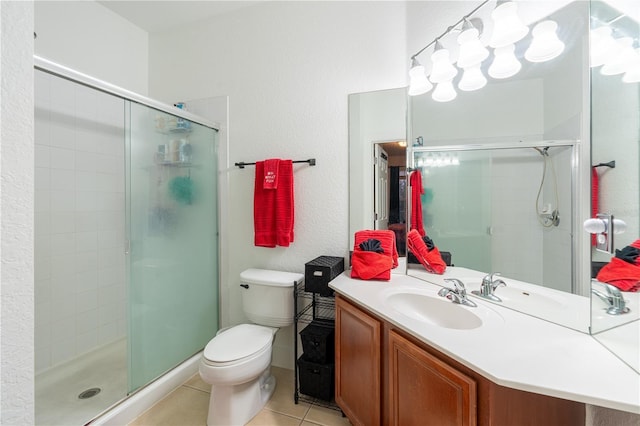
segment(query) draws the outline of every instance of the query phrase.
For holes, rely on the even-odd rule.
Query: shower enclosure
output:
[[[481,271],[499,271],[508,277],[568,292],[572,291],[573,274],[572,249],[573,218],[575,190],[575,150],[573,141],[549,141],[542,143],[531,143],[429,147],[414,147],[412,162],[415,172],[422,172],[424,191],[421,200],[424,228],[440,249],[451,252],[453,264]]]
[[[218,280],[217,131],[215,125],[177,108],[141,97],[36,57],[35,86],[35,172],[35,310],[36,424],[57,425],[83,424],[201,350],[218,328]]]

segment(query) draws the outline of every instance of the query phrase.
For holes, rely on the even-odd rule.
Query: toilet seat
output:
[[[205,347],[203,355],[203,361],[207,364],[213,366],[223,366],[240,363],[244,362],[261,355],[266,350],[270,350],[274,334],[275,329],[254,324],[241,324],[230,328],[214,337]]]

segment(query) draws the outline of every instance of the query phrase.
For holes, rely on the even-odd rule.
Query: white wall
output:
[[[25,425],[34,424],[33,357],[33,314],[33,267],[34,263],[33,244],[34,191],[33,98],[33,37],[32,32],[33,6],[31,2],[4,2],[0,3],[0,52],[1,86],[0,139],[2,143],[0,150],[0,248],[1,254],[0,283],[0,425]]]
[[[41,1],[35,1],[35,31],[38,35],[35,44],[35,54],[100,79],[146,96],[148,89],[148,34],[144,31],[95,1]]]
[[[240,272],[249,267],[257,267],[303,272],[305,263],[321,255],[346,255],[348,242],[348,94],[405,85],[405,57],[404,4],[400,2],[266,2],[219,17],[150,37],[150,96],[169,102],[221,95],[229,95],[229,163],[226,171],[229,181],[229,198],[222,206],[233,220],[223,226],[231,236],[229,250],[221,255],[229,261],[228,275],[222,277],[223,294],[228,291],[229,324],[246,321],[241,309],[238,288]],[[239,161],[251,162],[272,157],[298,159],[317,158],[317,166],[295,165],[295,241],[290,248],[259,248],[253,246],[253,168],[239,169],[232,164]],[[280,330],[274,349],[274,364],[293,368],[293,338],[291,330]]]
[[[124,233],[124,104],[123,100],[40,71],[35,71],[35,295],[36,299],[35,322],[35,364],[37,373],[125,336],[126,328]]]

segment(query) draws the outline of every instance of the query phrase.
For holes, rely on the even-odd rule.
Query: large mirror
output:
[[[506,286],[495,290],[498,304],[587,333],[589,324],[588,252],[582,248],[587,237],[582,230],[582,220],[588,213],[588,199],[584,198],[584,178],[589,170],[588,127],[589,78],[588,61],[589,5],[585,2],[521,2],[517,3],[519,16],[532,29],[541,21],[552,20],[557,24],[557,36],[566,46],[560,55],[546,62],[532,62],[525,59],[525,52],[532,41],[532,32],[515,45],[514,53],[521,65],[520,71],[508,78],[487,77],[487,84],[478,90],[466,91],[459,89],[464,74],[461,69],[453,80],[456,98],[445,102],[435,90],[409,99],[410,167],[422,175],[423,193],[420,200],[424,229],[441,251],[450,252],[453,265],[446,273],[465,282],[469,291],[479,289],[482,278],[489,273],[499,273]],[[473,16],[486,30],[479,39],[488,45],[493,23],[490,14],[496,4],[488,3]],[[451,53],[451,60],[455,62],[459,54],[457,32],[452,32],[439,40]],[[408,274],[427,280],[431,277],[421,265],[409,262]],[[496,75],[490,56],[479,69],[486,75]],[[420,56],[429,74],[431,50]]]
[[[401,263],[393,272],[405,274],[406,265],[404,261],[406,230],[406,117],[407,101],[406,88],[351,94],[349,101],[349,249],[353,249],[355,231],[367,229],[390,229],[395,232],[398,252],[401,257]]]
[[[593,187],[594,212],[606,213],[626,223],[626,232],[613,234],[613,254],[601,252],[592,246],[593,273],[592,290],[592,314],[591,331],[594,337],[640,373],[640,257],[635,257],[632,245],[636,245],[640,237],[640,177],[639,173],[640,155],[640,56],[636,55],[635,75],[623,73],[611,73],[611,62],[606,63],[597,50],[601,42],[597,37],[611,34],[616,40],[629,37],[637,41],[640,36],[640,5],[637,1],[615,2],[593,1],[591,7],[592,47],[596,61],[591,68],[591,100]],[[610,310],[610,298],[621,297],[625,305],[617,310]],[[607,288],[607,284],[612,285],[616,289]],[[631,255],[625,257],[628,250]]]

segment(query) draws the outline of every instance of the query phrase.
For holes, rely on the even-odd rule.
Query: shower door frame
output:
[[[51,74],[117,97],[150,107],[204,126],[220,132],[220,124],[206,119],[179,108],[147,97],[82,73],[74,70],[41,57],[34,55],[34,68],[41,71]]]

